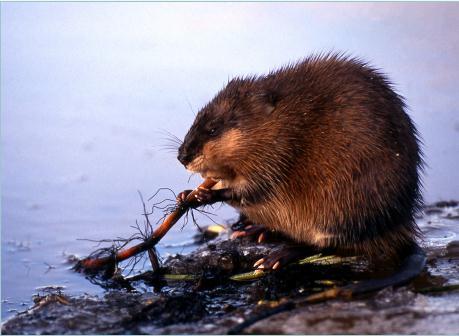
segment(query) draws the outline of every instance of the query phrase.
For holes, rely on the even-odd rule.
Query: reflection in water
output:
[[[188,175],[168,150],[162,129],[183,137],[195,114],[232,76],[265,72],[316,51],[343,50],[368,60],[388,73],[407,100],[412,115],[424,139],[428,166],[425,181],[427,201],[457,197],[459,176],[457,164],[459,122],[455,98],[459,76],[458,5],[453,3],[429,4],[298,3],[144,4],[1,3],[1,66],[2,216],[2,283],[3,317],[23,302],[28,304],[35,287],[56,282],[65,286],[68,293],[99,292],[80,276],[70,273],[63,261],[68,253],[86,254],[95,244],[77,238],[101,239],[129,235],[136,219],[140,219],[142,210],[137,190],[150,197],[159,187],[169,187],[177,191],[197,185],[201,179],[195,175],[188,183]],[[189,240],[195,229],[188,224],[182,231],[178,227],[169,234],[164,242],[173,246],[160,248],[162,253],[187,251],[172,244]],[[219,220],[231,218],[235,213],[226,207],[217,210]]]

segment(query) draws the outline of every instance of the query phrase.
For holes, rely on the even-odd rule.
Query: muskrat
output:
[[[386,76],[378,70],[358,59],[336,54],[312,56],[264,75],[233,78],[206,106],[200,110],[178,151],[178,160],[190,171],[219,180],[222,188],[218,190],[203,190],[198,198],[205,204],[224,201],[237,208],[247,221],[281,233],[301,245],[376,258],[405,261],[405,270],[400,271],[397,282],[405,282],[421,271],[425,262],[425,257],[415,241],[420,233],[413,216],[421,207],[420,179],[423,163],[418,132],[407,113],[403,97],[396,93]],[[299,249],[274,253],[254,264],[259,268],[275,268],[296,256]]]

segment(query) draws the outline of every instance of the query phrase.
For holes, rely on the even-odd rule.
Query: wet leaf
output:
[[[313,255],[302,259],[297,262],[299,264],[316,263],[321,262],[335,258],[337,257],[333,255],[331,256],[323,256],[320,252],[319,254]]]
[[[198,279],[198,276],[190,274],[164,274],[163,276],[164,280],[177,281],[190,281]]]
[[[322,256],[322,254],[315,254],[317,255],[310,256],[306,258],[299,260],[297,263],[301,265],[304,264],[315,263],[313,264],[328,265],[335,264],[352,261],[358,259],[355,257],[341,257],[333,255],[326,256]]]
[[[268,273],[260,269],[259,271],[258,269],[251,272],[243,273],[231,276],[230,279],[236,281],[250,281],[258,279],[266,275]]]

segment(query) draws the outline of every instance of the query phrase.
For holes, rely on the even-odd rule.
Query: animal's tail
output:
[[[355,295],[362,294],[382,289],[391,286],[400,286],[407,283],[421,272],[425,266],[426,260],[425,252],[416,244],[415,244],[408,255],[403,260],[397,271],[389,276],[379,279],[368,280],[342,287],[328,290],[320,293],[314,294],[306,298],[306,302],[319,302],[334,297],[342,297],[340,296],[349,297]]]
[[[426,260],[425,252],[416,244],[415,244],[408,255],[404,258],[399,268],[394,274],[380,279],[368,280],[342,287],[333,288],[292,302],[290,301],[272,309],[264,312],[258,316],[254,316],[239,324],[229,330],[227,334],[241,334],[244,329],[253,324],[261,320],[282,312],[296,308],[304,304],[312,303],[316,303],[340,297],[349,297],[382,289],[391,286],[399,286],[407,283],[418,275],[419,275],[425,266]]]

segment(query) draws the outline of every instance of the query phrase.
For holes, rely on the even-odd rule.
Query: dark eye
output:
[[[216,131],[216,128],[211,128],[208,132],[209,135],[211,136],[215,135]]]

